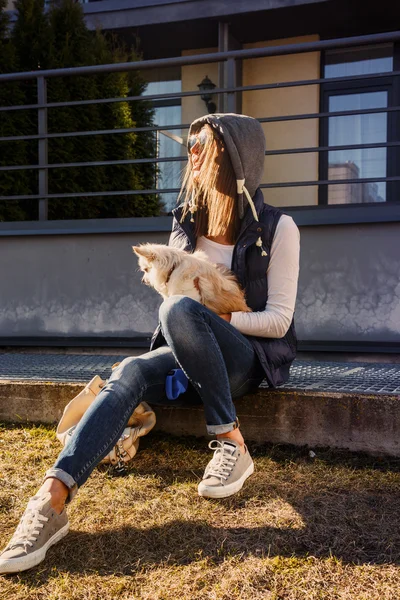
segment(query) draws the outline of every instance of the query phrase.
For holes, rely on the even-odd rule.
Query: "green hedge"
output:
[[[45,13],[43,0],[16,0],[17,20],[11,32],[5,7],[7,0],[0,0],[0,73],[134,61],[141,57],[125,46],[114,36],[89,31],[85,24],[81,5],[71,0],[61,0],[52,4],[49,11]],[[155,134],[149,132],[60,138],[48,139],[49,164],[135,159],[154,157],[156,152]],[[48,133],[144,127],[153,124],[154,111],[149,100],[48,109]],[[141,190],[154,188],[157,172],[156,164],[49,169],[49,193],[102,192],[117,190]],[[160,213],[160,202],[157,195],[140,195],[85,197],[49,200],[49,219],[67,219],[154,216]],[[127,73],[121,73],[58,78],[52,78],[47,81],[48,102],[55,102],[141,95],[147,86],[138,72]],[[0,195],[38,194],[38,175],[36,170],[0,172]],[[37,111],[11,111],[0,113],[0,136],[11,136],[37,133]],[[0,165],[19,165],[38,164],[37,142],[11,142],[0,142]],[[37,103],[36,81],[8,83],[0,87],[0,106]],[[0,221],[8,221],[37,219],[37,200],[23,201],[0,201]]]

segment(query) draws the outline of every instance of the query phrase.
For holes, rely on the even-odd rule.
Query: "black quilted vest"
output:
[[[260,222],[256,222],[249,207],[242,221],[241,229],[233,251],[232,270],[245,291],[247,304],[254,311],[264,311],[268,296],[268,288],[266,274],[270,257],[270,251],[277,224],[282,214],[280,210],[264,203],[262,191],[258,189],[253,199]],[[296,355],[297,341],[293,319],[289,329],[283,338],[270,338],[251,336],[246,336],[252,344],[257,354],[264,371],[266,379],[270,387],[275,387],[286,382],[289,377],[289,369]],[[174,218],[172,232],[169,241],[169,245],[191,252],[195,250],[196,242],[189,214],[181,224],[182,207],[173,210]],[[163,345],[165,341],[158,326],[153,336],[150,348],[151,350]],[[268,256],[261,256],[261,250],[255,243],[260,236]]]

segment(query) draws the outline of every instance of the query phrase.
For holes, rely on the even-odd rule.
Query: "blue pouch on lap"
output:
[[[165,385],[166,395],[169,400],[175,400],[178,396],[186,391],[188,387],[188,379],[182,370],[183,369],[174,369],[169,372],[167,376]]]

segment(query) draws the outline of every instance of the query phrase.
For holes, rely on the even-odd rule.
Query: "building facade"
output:
[[[293,216],[301,231],[301,271],[295,321],[302,350],[398,352],[400,348],[400,214],[399,110],[400,106],[399,33],[393,29],[400,12],[399,3],[347,0],[137,0],[101,0],[83,5],[88,26],[118,32],[129,43],[139,39],[145,65],[142,72],[148,83],[146,93],[153,101],[156,113],[159,158],[176,158],[160,164],[157,186],[164,204],[164,217],[140,220],[124,219],[84,222],[0,223],[1,263],[12,284],[3,293],[0,317],[3,343],[134,344],[146,339],[156,324],[159,299],[153,291],[141,286],[129,246],[144,241],[167,241],[170,222],[168,214],[175,203],[184,158],[188,123],[209,110],[197,90],[206,77],[219,89],[235,90],[211,95],[218,112],[242,112],[260,120],[268,143],[262,184],[265,201]],[[232,60],[215,61],[216,53],[239,52]],[[187,60],[182,64],[172,60],[175,56]],[[209,63],[203,55],[214,56]]]

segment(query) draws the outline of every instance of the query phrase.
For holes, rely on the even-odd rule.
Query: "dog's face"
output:
[[[151,285],[150,281],[151,273],[152,268],[154,264],[155,255],[150,250],[147,246],[132,246],[132,250],[138,257],[138,262],[140,270],[144,273],[142,280],[144,284]]]
[[[176,251],[164,245],[158,244],[144,244],[144,245],[132,247],[133,251],[138,257],[139,268],[144,274],[142,280],[145,284],[153,287],[162,294],[164,287],[171,271],[177,265],[177,260]]]

